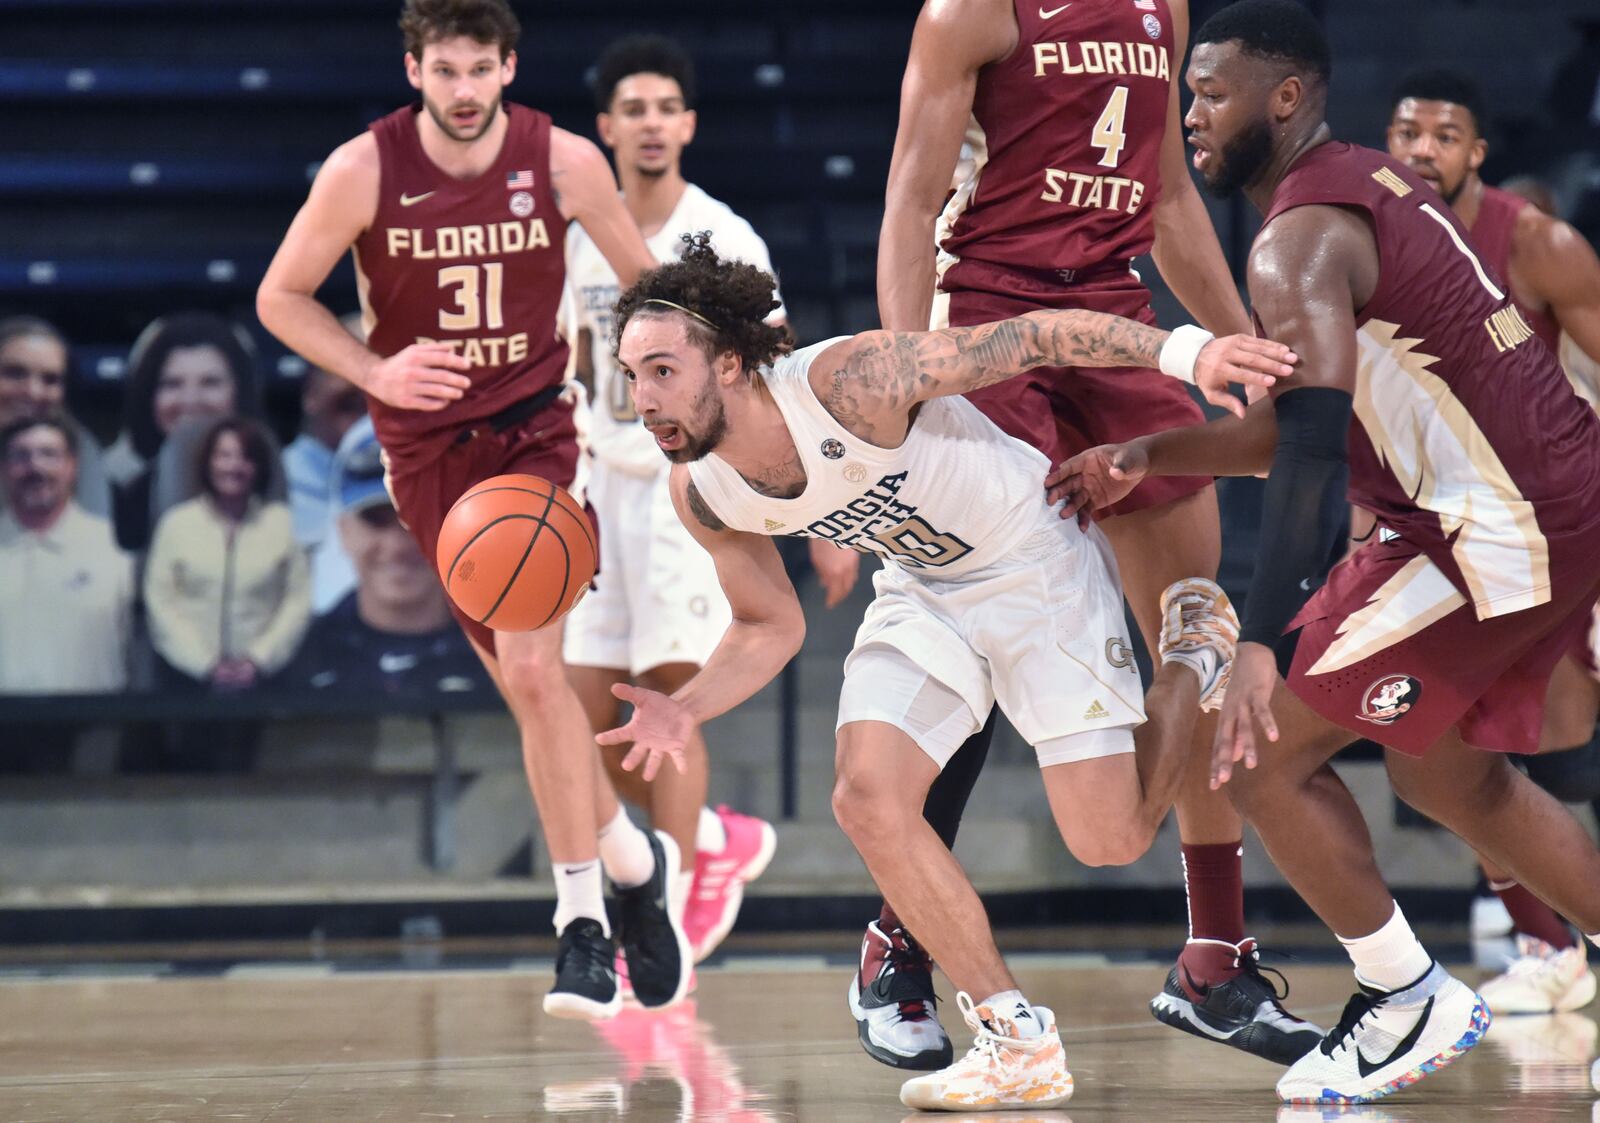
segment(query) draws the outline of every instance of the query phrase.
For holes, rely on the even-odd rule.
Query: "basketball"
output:
[[[597,538],[585,510],[567,491],[538,476],[510,474],[487,479],[460,496],[446,516],[438,540],[436,564],[445,588],[456,605],[472,619],[496,630],[514,632],[535,630],[562,618],[586,592],[597,568]]]

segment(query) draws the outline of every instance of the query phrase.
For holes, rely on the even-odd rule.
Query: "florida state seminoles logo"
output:
[[[1363,695],[1359,716],[1363,719],[1381,725],[1390,725],[1401,718],[1419,703],[1422,691],[1422,683],[1413,677],[1401,674],[1396,674],[1383,677],[1373,683]]]

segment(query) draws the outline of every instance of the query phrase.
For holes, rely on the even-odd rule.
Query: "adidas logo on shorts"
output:
[[[1111,716],[1111,712],[1104,707],[1099,699],[1095,699],[1084,713],[1083,718],[1086,720],[1095,720],[1107,718]]]

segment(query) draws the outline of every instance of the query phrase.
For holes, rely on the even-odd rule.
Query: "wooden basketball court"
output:
[[[912,1115],[896,1099],[901,1076],[862,1054],[844,1006],[849,958],[769,954],[727,957],[701,972],[696,994],[679,1008],[659,1013],[630,1012],[599,1026],[546,1018],[539,1003],[551,977],[547,960],[510,960],[492,969],[414,969],[372,963],[246,962],[195,975],[186,968],[125,961],[90,967],[9,968],[0,988],[0,1122],[241,1120],[304,1123],[351,1120],[898,1120]],[[1400,1098],[1356,1111],[1281,1108],[1273,1093],[1276,1067],[1160,1026],[1144,1010],[1166,963],[1112,964],[1100,953],[1026,954],[1013,960],[1026,993],[1057,1011],[1078,1091],[1066,1109],[1003,1118],[1152,1123],[1234,1123],[1249,1120],[1316,1121],[1350,1116],[1375,1121],[1540,1123],[1591,1118],[1590,1061],[1595,1052],[1597,1024],[1585,1015],[1500,1020],[1474,1054]],[[1336,1020],[1351,983],[1346,967],[1293,965],[1293,1009],[1327,1026]]]

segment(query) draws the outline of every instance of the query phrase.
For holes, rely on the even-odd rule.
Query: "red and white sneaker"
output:
[[[763,874],[773,856],[776,845],[776,832],[770,823],[732,810],[720,804],[715,811],[725,830],[726,844],[720,852],[697,851],[692,885],[683,919],[683,925],[696,963],[705,959],[723,940],[733,927],[742,903],[744,887]]]
[[[852,977],[847,1000],[863,1049],[878,1062],[902,1069],[935,1070],[948,1066],[953,1058],[953,1046],[936,1013],[936,998],[932,978],[932,961],[924,950],[902,926],[885,931],[879,920],[868,924],[862,946],[860,969]]]

